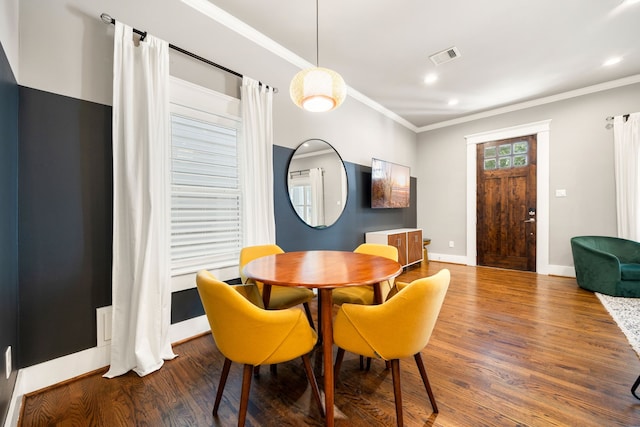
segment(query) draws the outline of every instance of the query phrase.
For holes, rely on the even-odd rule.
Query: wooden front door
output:
[[[536,135],[527,136],[478,144],[477,151],[477,265],[528,271],[536,271]]]

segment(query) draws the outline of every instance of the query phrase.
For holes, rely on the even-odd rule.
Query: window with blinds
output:
[[[241,194],[238,167],[237,144],[237,129],[177,114],[171,114],[172,143],[171,158],[171,271],[173,276],[195,272],[201,269],[215,269],[237,265],[241,246]]]

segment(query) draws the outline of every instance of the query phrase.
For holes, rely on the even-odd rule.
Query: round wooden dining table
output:
[[[402,272],[402,267],[398,262],[383,257],[352,252],[319,250],[311,251],[290,252],[262,257],[249,262],[244,268],[244,273],[247,278],[264,283],[263,296],[268,302],[271,285],[312,288],[318,288],[321,325],[320,326],[323,350],[325,407],[325,426],[334,426],[334,389],[333,366],[332,289],[351,286],[374,285],[374,298],[378,303],[382,302],[379,283],[396,276]]]

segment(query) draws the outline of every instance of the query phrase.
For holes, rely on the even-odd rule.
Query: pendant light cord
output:
[[[316,0],[316,67],[319,67],[319,9],[318,4],[319,0]]]
[[[318,1],[320,0],[316,0],[316,67],[320,67],[320,23],[319,25],[320,20],[319,16],[320,14],[318,6]]]

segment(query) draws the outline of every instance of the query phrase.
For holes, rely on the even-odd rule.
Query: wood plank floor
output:
[[[431,341],[422,354],[440,411],[434,415],[412,358],[400,363],[406,426],[640,426],[640,402],[629,393],[630,386],[640,372],[640,362],[624,336],[593,293],[578,288],[574,279],[431,262],[404,272],[399,279],[406,281],[432,274],[442,268],[451,269],[452,281]],[[160,371],[143,378],[131,373],[115,379],[103,379],[101,371],[27,396],[23,405],[21,426],[231,426],[236,424],[242,369],[238,364],[232,366],[218,418],[212,418],[211,409],[223,360],[209,334],[174,346],[180,357],[166,363]],[[247,426],[322,426],[323,421],[312,399],[300,360],[278,365],[277,375],[272,375],[266,367],[252,385]],[[336,426],[393,426],[395,419],[391,374],[381,361],[373,361],[370,373],[359,371],[357,356],[347,353],[336,386]],[[321,385],[321,350],[311,356]]]

